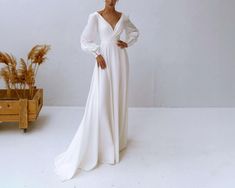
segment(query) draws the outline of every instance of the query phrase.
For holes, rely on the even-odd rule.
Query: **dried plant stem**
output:
[[[15,83],[10,84],[13,86],[17,94],[18,98],[20,98],[20,96],[15,85]],[[7,66],[8,68],[9,73],[11,73],[11,71],[9,65]]]
[[[23,93],[24,98],[25,96],[26,89],[25,91],[26,84],[23,85],[23,90],[24,92]]]
[[[39,66],[39,64],[36,68],[35,79],[38,71]]]

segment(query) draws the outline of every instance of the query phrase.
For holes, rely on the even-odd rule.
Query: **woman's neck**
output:
[[[116,12],[114,5],[113,7],[111,7],[106,5],[104,9],[103,10],[104,13],[111,13]]]

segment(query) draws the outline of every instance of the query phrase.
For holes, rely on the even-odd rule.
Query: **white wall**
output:
[[[160,106],[168,107],[223,106],[235,106],[235,73],[235,45],[235,14],[233,10],[235,6],[235,1],[229,0],[177,0],[154,0],[148,1],[120,0],[116,9],[122,11],[129,15],[132,20],[140,30],[141,34],[138,42],[128,50],[130,59],[130,81],[129,106],[145,106],[149,107]],[[84,106],[87,98],[95,59],[81,50],[79,40],[81,33],[87,21],[88,14],[92,12],[103,8],[103,0],[72,0],[68,1],[56,0],[0,0],[0,51],[12,52],[17,58],[24,57],[33,45],[46,43],[52,45],[52,50],[48,55],[48,61],[39,68],[37,83],[38,87],[43,87],[45,91],[45,105],[75,105]],[[4,87],[2,81],[0,86]]]

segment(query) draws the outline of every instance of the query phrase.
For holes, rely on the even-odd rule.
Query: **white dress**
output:
[[[59,177],[63,181],[71,179],[79,168],[87,171],[95,168],[98,163],[103,163],[114,164],[119,162],[119,152],[124,149],[127,145],[128,113],[128,90],[129,68],[128,55],[125,48],[122,49],[116,45],[116,40],[121,39],[120,35],[125,31],[126,36],[124,41],[130,46],[136,42],[139,35],[139,31],[136,27],[123,12],[114,29],[112,27],[97,11],[89,14],[88,21],[82,33],[80,40],[82,49],[95,57],[100,53],[106,61],[106,68],[102,69],[98,66],[95,58],[95,64],[88,96],[85,107],[85,112],[75,135],[66,151],[57,156],[54,161],[55,167],[54,171]],[[96,41],[99,35],[100,41],[100,45]]]

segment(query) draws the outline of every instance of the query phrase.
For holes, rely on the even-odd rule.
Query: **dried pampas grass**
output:
[[[5,82],[6,88],[9,90],[13,89],[17,92],[18,98],[25,98],[25,90],[28,86],[29,92],[29,96],[27,96],[30,100],[33,96],[34,90],[36,86],[35,85],[36,76],[39,66],[47,59],[46,55],[50,49],[50,45],[35,45],[29,52],[27,57],[27,61],[26,61],[22,58],[21,57],[19,62],[20,66],[17,70],[17,63],[16,58],[12,55],[5,52],[0,52],[0,63],[4,64],[5,66],[0,71],[0,76]],[[18,89],[24,89],[23,96],[19,95],[21,94],[16,90]]]
[[[3,67],[2,69],[1,67],[0,73],[0,77],[2,77],[5,82],[5,83],[7,87],[7,89],[10,89],[10,73],[7,67]]]

